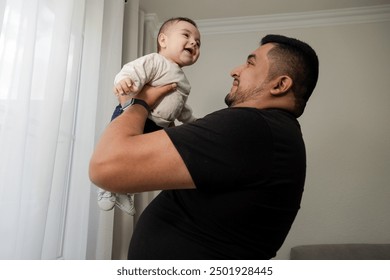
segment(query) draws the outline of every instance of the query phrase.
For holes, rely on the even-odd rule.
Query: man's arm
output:
[[[171,189],[182,189],[195,188],[194,183],[181,157],[168,136],[163,130],[151,133],[142,134],[144,126],[148,113],[143,106],[137,104],[130,107],[109,124],[98,143],[90,161],[89,174],[91,181],[96,185],[111,192],[122,193],[132,193],[156,190]],[[172,91],[173,87],[170,85],[166,86],[154,88],[150,87],[145,87],[137,96],[137,98],[143,99],[146,103],[153,106],[165,94]]]

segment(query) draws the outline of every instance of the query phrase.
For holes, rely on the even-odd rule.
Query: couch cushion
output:
[[[313,245],[305,245],[297,246],[292,248],[290,254],[290,259],[295,260],[390,260],[390,244],[315,244]]]

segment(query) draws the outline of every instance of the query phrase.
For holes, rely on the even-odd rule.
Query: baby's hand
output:
[[[114,86],[114,91],[118,97],[118,95],[127,95],[131,93],[131,92],[135,92],[139,90],[138,89],[135,85],[133,81],[129,78],[125,78],[121,80]]]

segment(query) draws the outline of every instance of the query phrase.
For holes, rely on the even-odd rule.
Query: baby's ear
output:
[[[160,33],[158,36],[158,42],[161,48],[165,48],[167,43],[166,44],[167,38],[167,37],[164,33]]]

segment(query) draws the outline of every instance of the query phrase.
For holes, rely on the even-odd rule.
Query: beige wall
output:
[[[320,60],[320,76],[318,86],[308,105],[306,112],[300,119],[307,149],[308,159],[308,167],[306,185],[301,209],[286,241],[278,254],[277,259],[289,259],[289,249],[294,245],[320,243],[350,243],[357,242],[390,243],[390,163],[390,79],[389,75],[390,59],[390,20],[381,22],[346,24],[278,30],[228,34],[207,34],[202,36],[202,52],[199,61],[193,66],[184,69],[192,85],[192,90],[189,103],[198,117],[224,107],[223,99],[233,83],[229,73],[232,68],[244,62],[249,52],[256,48],[261,37],[268,33],[277,33],[295,37],[306,41],[316,49]]]

